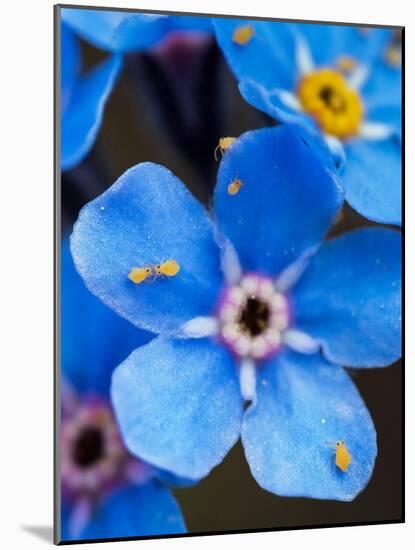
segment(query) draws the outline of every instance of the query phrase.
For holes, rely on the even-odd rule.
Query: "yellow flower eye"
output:
[[[346,139],[358,134],[363,116],[363,106],[359,94],[350,87],[341,73],[332,69],[321,69],[306,75],[300,80],[297,90],[297,94],[304,111],[313,117],[322,130],[327,134],[335,136],[341,139]]]

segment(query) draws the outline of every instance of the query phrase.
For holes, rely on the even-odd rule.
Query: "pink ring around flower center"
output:
[[[289,303],[285,295],[277,291],[271,278],[251,273],[244,276],[237,285],[226,288],[223,294],[218,311],[218,317],[220,324],[220,337],[224,344],[236,355],[243,358],[250,357],[257,360],[265,359],[278,351],[281,347],[282,335],[289,325],[290,319]]]
[[[61,471],[62,489],[68,497],[76,497],[82,495],[97,495],[125,480],[132,465],[147,467],[147,465],[136,460],[131,457],[123,444],[109,404],[104,400],[97,398],[81,401],[71,415],[62,419],[61,440]]]

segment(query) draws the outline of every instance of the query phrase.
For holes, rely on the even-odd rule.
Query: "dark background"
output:
[[[106,190],[126,169],[142,161],[152,161],[164,165],[174,172],[205,205],[209,206],[218,165],[214,159],[213,152],[220,136],[238,136],[246,130],[275,125],[273,121],[246,104],[240,96],[235,81],[212,37],[196,42],[172,38],[152,53],[130,54],[126,57],[124,70],[107,104],[103,124],[97,142],[88,157],[74,169],[62,174],[62,230],[69,233],[81,206]],[[378,433],[378,455],[373,476],[366,489],[351,503],[294,498],[282,498],[261,489],[251,475],[240,442],[236,445],[222,463],[194,488],[174,490],[190,532],[242,530],[379,521],[398,521],[402,519],[402,367],[400,362],[388,368],[354,370],[350,372],[373,418]],[[342,218],[333,231],[339,233],[370,223],[346,206]],[[83,52],[86,71],[106,55],[83,42]]]

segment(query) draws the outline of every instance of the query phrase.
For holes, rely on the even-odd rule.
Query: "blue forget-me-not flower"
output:
[[[365,228],[323,241],[343,204],[343,193],[335,176],[301,137],[287,125],[245,133],[227,149],[219,166],[212,217],[177,178],[164,167],[150,163],[140,164],[125,172],[113,186],[82,209],[71,236],[71,249],[75,264],[87,287],[109,307],[138,327],[160,335],[131,353],[113,373],[111,396],[124,440],[130,452],[181,477],[201,478],[219,464],[240,436],[253,477],[264,489],[279,495],[352,501],[371,477],[377,452],[375,427],[362,399],[343,366],[364,368],[388,365],[399,358],[401,351],[400,257],[401,236],[398,231],[382,228]],[[352,460],[345,473],[335,466],[335,442],[344,441]]]
[[[151,14],[131,14],[119,11],[90,10],[71,8],[61,8],[62,21],[61,28],[61,110],[62,114],[61,143],[61,170],[71,169],[84,159],[94,144],[102,123],[105,105],[117,80],[122,66],[122,54],[132,51],[140,51],[157,45],[171,32],[176,31],[213,32],[210,18],[179,17]],[[85,75],[81,74],[81,57],[78,36],[99,48],[109,51],[112,55]]]
[[[365,217],[378,222],[401,225],[401,31],[333,25],[297,24],[280,22],[227,19],[214,19],[218,42],[239,82],[239,88],[246,101],[282,123],[287,122],[300,125],[314,138],[320,138],[320,146],[327,148],[338,168],[346,199],[352,207]]]
[[[180,510],[173,496],[160,481],[175,482],[174,477],[131,455],[124,445],[110,404],[109,389],[112,369],[136,347],[150,341],[151,334],[137,329],[114,313],[88,292],[73,265],[69,249],[69,241],[64,240],[62,247],[62,396],[61,445],[60,459],[61,469],[61,539],[66,540],[111,538],[184,533],[185,527]]]

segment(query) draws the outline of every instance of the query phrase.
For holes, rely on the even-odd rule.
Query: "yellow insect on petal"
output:
[[[217,154],[218,150],[220,151],[222,155],[236,140],[236,138],[232,137],[223,137],[219,139],[219,142],[217,146],[214,151],[214,156],[216,161],[218,160],[218,156]]]
[[[236,28],[233,33],[232,37],[232,41],[236,44],[240,46],[246,45],[252,38],[254,34],[254,28],[250,25],[243,25]]]
[[[128,275],[128,278],[133,282],[137,284],[139,284],[149,277],[150,277],[151,273],[151,269],[147,267],[143,268],[132,268],[132,269]]]
[[[171,259],[163,263],[158,265],[156,269],[157,270],[157,274],[162,274],[171,277],[175,276],[180,270],[180,266],[177,261]]]
[[[239,179],[236,179],[232,181],[231,182],[228,186],[228,194],[231,195],[236,195],[239,191],[242,186],[243,186],[243,182]]]
[[[336,448],[335,465],[343,472],[347,472],[352,460],[349,452],[344,442],[336,442]]]
[[[236,140],[236,138],[232,137],[223,137],[219,139],[219,147],[222,149],[220,150],[226,151]]]

